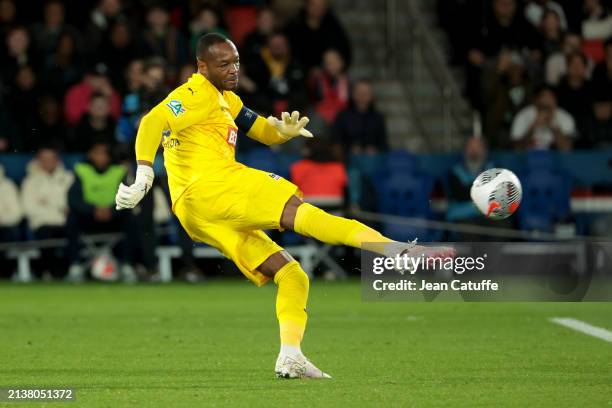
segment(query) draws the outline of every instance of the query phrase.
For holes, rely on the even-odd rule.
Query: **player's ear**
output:
[[[205,62],[198,58],[196,59],[197,63],[198,72],[199,72],[205,76],[208,77],[208,71],[207,66]]]

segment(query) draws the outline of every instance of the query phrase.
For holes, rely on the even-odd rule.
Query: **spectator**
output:
[[[604,90],[608,93],[608,95],[612,94],[612,37],[606,41],[605,46],[605,60],[599,63],[595,68],[593,72],[592,79],[594,88]]]
[[[71,87],[66,94],[64,105],[64,111],[66,118],[66,123],[71,126],[78,124],[90,105],[90,100],[93,94],[100,93],[110,98],[110,108],[111,116],[117,120],[121,113],[121,98],[117,91],[111,86],[106,75],[107,69],[105,65],[98,63],[87,73],[81,82]]]
[[[459,222],[463,224],[482,225],[487,225],[490,221],[483,217],[473,203],[470,197],[470,189],[475,178],[483,171],[494,166],[487,159],[487,147],[483,139],[478,137],[471,137],[465,143],[462,162],[455,165],[449,172],[446,185],[447,189],[446,193],[448,201],[448,209],[446,215],[447,220],[453,222]],[[479,235],[463,233],[457,233],[452,239],[458,241],[481,241],[487,238]]]
[[[87,44],[93,49],[97,49],[105,37],[107,37],[109,29],[117,19],[124,18],[126,17],[122,14],[122,9],[121,0],[98,0],[97,5],[90,13],[90,21],[88,29],[88,39]]]
[[[545,65],[545,75],[546,83],[551,86],[557,86],[560,80],[567,72],[567,58],[571,53],[580,52],[582,44],[582,38],[577,34],[568,32],[563,35],[562,45],[560,50],[550,55],[547,59]]]
[[[572,145],[572,141],[576,136],[576,129],[575,122],[571,115],[561,108],[557,108],[557,101],[554,92],[551,88],[543,86],[535,94],[535,102],[521,110],[514,119],[511,130],[511,138],[517,149],[547,149],[554,148],[565,151],[570,150]]]
[[[81,79],[83,72],[82,56],[77,50],[75,42],[75,37],[71,34],[67,32],[60,36],[54,53],[47,57],[43,64],[42,77],[42,84],[45,90],[51,93],[58,98],[63,99],[67,89],[75,84]]]
[[[40,100],[37,110],[37,116],[35,124],[27,138],[24,141],[23,150],[29,152],[37,151],[42,146],[48,146],[65,147],[67,135],[66,129],[64,125],[59,103],[52,95],[45,95]]]
[[[133,258],[133,244],[138,240],[131,237],[134,233],[132,213],[128,211],[115,211],[115,195],[121,181],[125,181],[126,172],[123,167],[112,164],[109,146],[105,144],[95,143],[89,149],[87,155],[87,161],[75,165],[75,180],[69,190],[68,197],[69,213],[66,226],[66,231],[68,239],[68,257],[71,262],[67,279],[74,282],[81,282],[84,278],[85,269],[80,262],[79,247],[81,233],[120,232],[125,234],[119,249],[118,257],[123,264],[121,270],[124,279],[131,280],[136,279],[133,267],[130,263]]]
[[[287,37],[279,32],[269,36],[265,46],[261,48],[259,57],[253,61],[247,68],[247,73],[256,85],[257,93],[268,103],[259,103],[258,107],[265,112],[269,112],[276,116],[280,116],[283,111],[302,110],[308,102],[304,84],[305,80],[305,74],[301,65],[292,56]]]
[[[344,150],[346,154],[360,154],[364,153],[373,154],[386,150],[388,146],[387,139],[387,135],[384,116],[376,110],[374,103],[374,98],[372,86],[370,82],[361,80],[354,83],[352,87],[352,93],[349,106],[344,110],[339,113],[335,121],[333,134],[335,139]]]
[[[251,32],[245,36],[241,52],[242,59],[244,60],[246,66],[249,67],[251,61],[259,59],[262,48],[265,47],[268,42],[268,37],[275,32],[277,27],[276,16],[273,10],[268,7],[261,7],[257,13],[257,17],[256,28]]]
[[[517,13],[517,7],[516,0],[492,0],[492,11],[493,15],[484,26],[476,27],[476,32],[472,34],[472,47],[468,52],[467,58],[468,62],[466,74],[466,89],[467,95],[473,106],[480,110],[484,109],[481,92],[481,85],[482,72],[486,67],[487,60],[495,58],[503,49],[516,51],[522,54],[524,50],[530,50],[529,62],[539,60],[540,54],[537,50],[537,32],[526,22],[521,14]]]
[[[600,90],[596,90],[592,107],[592,113],[585,132],[586,137],[585,142],[581,147],[596,149],[612,149],[612,94]]]
[[[141,117],[156,105],[164,99],[167,94],[167,90],[165,86],[165,73],[164,64],[162,60],[158,58],[152,58],[144,64],[143,72],[138,80],[134,79],[134,83],[139,81],[140,87],[124,97],[123,113],[118,124],[116,135],[117,140],[123,145],[122,149],[122,153],[131,152]],[[131,157],[131,153],[127,155]]]
[[[315,110],[324,120],[327,124],[331,124],[335,119],[338,113],[348,105],[349,95],[349,80],[345,73],[345,64],[340,53],[336,50],[330,49],[324,53],[323,58],[322,69],[315,72],[312,78],[312,87],[313,99],[315,103]]]
[[[125,91],[126,87],[124,72],[126,66],[135,58],[139,58],[143,53],[133,36],[128,22],[121,19],[114,23],[110,30],[110,35],[102,41],[100,53],[100,58],[108,68],[108,76],[112,85],[121,91]]]
[[[203,35],[209,33],[217,33],[227,37],[229,37],[228,32],[221,27],[219,14],[214,9],[208,6],[202,6],[199,10],[189,24],[190,39],[189,44],[189,48],[192,56],[195,57],[194,51],[195,51],[198,39]]]
[[[29,144],[32,137],[32,133],[36,122],[36,115],[39,98],[39,90],[36,75],[30,66],[23,66],[18,69],[16,76],[14,87],[10,90],[8,109],[16,130],[15,138],[12,144],[13,149],[21,151]]]
[[[335,49],[339,52],[346,64],[350,63],[351,57],[349,40],[343,28],[330,7],[327,0],[307,0],[305,7],[289,25],[287,30],[292,48],[297,59],[304,65],[307,70],[321,65],[323,61],[323,54],[329,49]]]
[[[69,151],[76,152],[84,152],[88,151],[91,145],[100,144],[113,145],[115,140],[115,121],[110,115],[110,104],[107,96],[103,94],[93,94],[90,100],[88,108],[88,113],[82,117],[81,121],[74,131],[72,139],[68,146]]]
[[[166,86],[166,73],[164,60],[159,58],[152,58],[146,61],[144,68],[143,85],[141,88],[141,111],[147,112],[155,106],[165,98],[169,91]]]
[[[0,129],[3,129],[3,131],[0,135],[0,152],[7,152],[16,139],[15,134],[16,131],[13,125],[13,121],[10,119],[10,115],[6,106],[4,99],[0,92]]]
[[[144,61],[141,59],[133,59],[128,63],[124,73],[124,80],[126,87],[123,92],[127,94],[138,91],[142,85],[144,70]]]
[[[181,66],[177,80],[177,86],[181,85],[187,82],[190,77],[197,72],[195,65],[191,63],[188,63]]]
[[[64,34],[69,33],[76,36],[75,30],[65,24],[65,14],[64,3],[60,0],[49,0],[44,4],[43,18],[43,22],[35,24],[32,29],[32,37],[36,46],[41,59],[44,61],[50,58],[57,48],[60,39]]]
[[[164,59],[168,65],[174,75],[179,66],[187,60],[187,53],[185,41],[178,29],[170,24],[170,16],[166,9],[160,6],[154,6],[147,12],[147,27],[143,35],[146,46],[146,55],[160,57]]]
[[[568,68],[567,75],[561,79],[557,92],[558,105],[571,114],[575,121],[580,134],[584,135],[586,125],[591,115],[593,99],[592,94],[592,88],[588,80],[588,63],[587,59],[583,54],[576,52],[568,56],[567,64]]]
[[[341,203],[344,196],[344,191],[347,184],[347,177],[346,170],[343,163],[333,156],[331,146],[320,138],[307,141],[304,151],[304,158],[293,164],[290,169],[291,180],[300,188],[304,195],[304,199],[308,201],[333,200]]]
[[[6,48],[1,68],[2,76],[5,82],[11,82],[21,67],[30,66],[37,67],[37,62],[28,31],[24,27],[18,26],[10,30],[6,37]]]
[[[583,0],[582,27],[582,34],[585,39],[604,40],[612,35],[612,16],[601,0]]]
[[[0,164],[0,242],[9,242],[21,240],[21,233],[19,225],[23,217],[23,213],[18,191],[16,184],[10,178],[6,177],[3,166]]]
[[[27,165],[27,175],[23,182],[21,195],[25,214],[29,227],[36,239],[43,239],[56,238],[65,236],[64,226],[65,227],[68,211],[68,191],[74,180],[74,175],[65,169],[59,157],[58,151],[51,147],[44,147],[38,150],[36,157]]]
[[[484,95],[485,109],[484,122],[485,134],[489,137],[488,141],[490,146],[497,148],[508,148],[510,143],[510,130],[513,119],[518,112],[528,104],[532,93],[532,85],[526,73],[523,60],[517,52],[502,51],[498,57],[496,67],[487,71],[487,75],[484,79]]]
[[[545,58],[561,50],[561,45],[563,34],[563,30],[561,20],[559,15],[554,9],[547,9],[544,13],[539,29],[541,34],[541,50],[544,57]]]
[[[15,5],[14,0],[0,0],[0,38],[4,38],[11,28],[15,26],[16,22],[16,9]]]
[[[552,10],[559,16],[561,28],[564,30],[568,30],[568,24],[563,7],[557,2],[550,0],[530,0],[525,9],[525,17],[527,21],[537,28],[539,27],[547,10]]]
[[[140,91],[143,85],[144,77],[144,64],[142,60],[136,59],[129,63],[125,71],[125,80],[127,89],[122,102],[122,113],[117,125],[116,134],[117,141],[121,144],[126,144],[129,146],[134,139],[141,116]]]

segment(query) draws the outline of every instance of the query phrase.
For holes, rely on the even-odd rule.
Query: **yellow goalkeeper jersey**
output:
[[[235,161],[235,149],[238,133],[234,119],[242,109],[243,105],[239,97],[231,91],[219,92],[203,75],[194,74],[186,83],[178,87],[150,112],[164,117],[169,127],[162,132],[162,143],[164,150],[164,162],[169,178],[170,191],[173,203],[181,195],[185,188],[202,175],[212,176],[214,172],[225,172],[242,165]]]
[[[281,143],[288,140],[263,118],[243,105],[242,101],[235,93],[228,91],[221,92],[200,73],[196,73],[184,84],[175,89],[160,103],[144,116],[140,124],[136,141],[136,158],[140,161],[153,162],[161,139],[164,150],[164,162],[168,175],[171,198],[174,205],[187,187],[197,180],[205,178],[214,183],[221,182],[245,166],[235,161],[235,150],[239,129],[248,136],[267,145]]]

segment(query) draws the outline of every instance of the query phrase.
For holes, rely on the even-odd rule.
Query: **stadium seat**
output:
[[[266,147],[264,148],[257,148],[250,151],[244,154],[243,159],[243,163],[248,166],[257,169],[278,174],[280,167],[279,161],[276,153]]]
[[[380,182],[377,187],[379,212],[384,214],[423,219],[429,219],[431,216],[429,201],[432,186],[431,179],[426,176],[413,177],[402,174],[394,174]],[[425,227],[410,226],[394,223],[384,222],[382,229],[383,234],[393,239],[401,241],[405,241],[413,239],[417,237],[424,241],[432,240],[433,236]]]
[[[0,165],[2,165],[4,169],[6,176],[12,180],[19,186],[26,175],[26,168],[28,163],[34,156],[31,154],[2,154],[0,157]]]
[[[535,230],[545,232],[552,232],[555,221],[565,220],[569,216],[570,208],[570,183],[567,177],[562,173],[541,170],[528,173],[524,175],[522,180],[523,188],[523,197],[521,205],[517,213],[518,221],[520,228],[524,230]]]
[[[555,157],[553,152],[546,150],[532,150],[527,153],[526,160],[526,169],[531,172],[536,171],[555,171],[558,167],[556,163]]]
[[[386,156],[385,164],[386,170],[390,173],[395,173],[399,172],[406,173],[413,173],[417,170],[418,166],[418,160],[416,156],[406,151],[402,150],[394,150],[389,152]]]

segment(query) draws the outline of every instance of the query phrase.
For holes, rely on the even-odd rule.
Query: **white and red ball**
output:
[[[522,186],[517,176],[510,170],[498,168],[494,168],[482,172],[474,181],[471,188],[470,193],[472,200],[481,213],[491,219],[505,219],[514,213],[519,207],[522,197]]]

